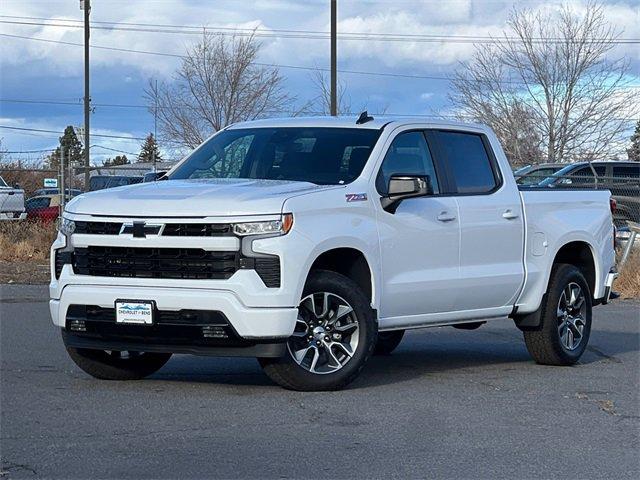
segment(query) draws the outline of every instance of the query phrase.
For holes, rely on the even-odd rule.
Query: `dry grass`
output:
[[[49,249],[56,236],[56,229],[55,222],[44,223],[31,221],[22,221],[18,222],[0,222],[0,261],[16,262],[17,261],[29,261],[46,262],[49,256]]]
[[[620,271],[620,275],[614,284],[614,290],[622,294],[622,298],[640,298],[640,250],[636,245],[630,256],[624,266],[621,267]]]

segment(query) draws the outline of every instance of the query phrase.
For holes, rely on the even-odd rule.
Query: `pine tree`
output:
[[[105,167],[122,165],[129,164],[131,163],[127,157],[126,155],[117,155],[114,159],[109,158],[102,163]]]
[[[631,138],[631,146],[627,149],[628,159],[631,161],[636,161],[640,162],[640,120],[638,120],[635,129],[634,133]]]
[[[138,156],[138,162],[153,163],[155,157],[156,162],[162,161],[161,154],[158,147],[156,140],[151,132],[146,138],[141,148],[141,150]]]
[[[69,152],[71,152],[71,162],[80,162],[84,155],[84,149],[82,144],[76,134],[73,126],[67,126],[62,137],[59,137],[60,146],[58,147],[47,157],[46,162],[48,168],[53,169],[58,168],[60,164],[61,146],[64,147],[65,161],[65,166],[69,159]]]

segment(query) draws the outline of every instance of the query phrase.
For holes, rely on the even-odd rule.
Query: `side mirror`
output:
[[[433,194],[433,189],[429,175],[394,175],[390,178],[387,190],[388,194],[381,198],[382,207],[386,211],[393,214],[401,202],[406,199],[425,196]]]
[[[20,184],[16,183],[14,186],[15,189],[21,189],[21,188]]]

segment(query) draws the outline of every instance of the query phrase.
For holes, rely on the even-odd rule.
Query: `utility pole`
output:
[[[157,121],[158,101],[157,94],[153,96],[155,101],[154,110],[154,140],[157,148]],[[156,162],[156,148],[154,148],[152,154],[153,170],[154,176],[154,180],[156,180],[155,174],[157,173]],[[155,92],[159,91],[158,90],[157,83],[157,78],[155,81]]]
[[[60,215],[61,217],[64,210],[65,190],[65,150],[64,145],[61,145],[60,150],[60,164],[59,166],[60,170],[60,174],[59,191],[60,193],[59,210]]]
[[[73,168],[71,154],[71,150],[69,150],[68,159],[68,183],[69,195],[72,193],[70,192],[73,187]]]
[[[337,116],[337,41],[337,0],[331,0],[331,79],[330,102],[330,112],[332,116]]]
[[[84,155],[85,173],[84,177],[85,183],[85,189],[89,189],[90,173],[89,169],[90,165],[90,99],[89,76],[89,52],[90,30],[89,18],[91,6],[89,0],[80,0],[80,7],[83,11],[84,15]]]

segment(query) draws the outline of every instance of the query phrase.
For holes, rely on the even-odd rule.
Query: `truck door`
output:
[[[461,233],[460,246],[460,276],[454,310],[459,311],[502,307],[513,303],[522,283],[524,274],[523,261],[524,227],[519,193],[515,182],[504,180],[488,139],[481,134],[443,130],[434,130],[428,134],[434,138],[438,154],[447,171],[448,188],[457,200]]]
[[[435,195],[404,200],[393,214],[380,209],[378,213],[378,219],[383,281],[381,291],[380,318],[399,317],[451,311],[455,296],[455,286],[458,279],[459,229],[457,206],[454,197],[441,197],[441,182],[423,131],[413,130],[399,133],[390,145],[376,178],[376,188],[381,195],[385,195],[390,176],[395,174],[428,175]]]

